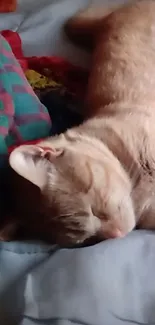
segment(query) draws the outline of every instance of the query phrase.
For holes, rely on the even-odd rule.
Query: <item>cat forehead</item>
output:
[[[39,143],[40,146],[44,146],[53,147],[56,149],[59,149],[61,147],[66,147],[68,143],[65,136],[63,135],[65,134],[60,134],[60,135],[52,137],[50,137],[40,142]]]
[[[84,145],[85,148],[93,147],[97,149],[103,150],[103,144],[97,139],[89,136],[84,133],[85,134],[82,134],[73,130],[68,130],[67,132],[54,137],[48,138],[47,139],[42,141],[39,143],[40,145],[51,146],[59,149],[61,147],[65,148],[69,148],[74,149],[74,148],[78,149],[82,149]]]

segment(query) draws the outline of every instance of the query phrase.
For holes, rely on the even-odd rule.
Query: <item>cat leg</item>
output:
[[[105,7],[101,6],[98,7],[90,6],[83,10],[79,12],[74,16],[69,19],[66,23],[64,27],[66,33],[70,40],[78,45],[83,47],[87,49],[92,49],[94,45],[95,38],[99,27],[102,22],[103,19],[118,8],[118,5],[114,5],[109,7],[109,6]]]

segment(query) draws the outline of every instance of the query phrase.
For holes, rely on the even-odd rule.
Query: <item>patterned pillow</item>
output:
[[[51,122],[50,117],[46,108],[41,103],[33,91],[26,78],[18,62],[14,56],[10,47],[7,41],[0,34],[0,158],[4,157],[8,152],[8,147],[15,144],[19,144],[24,142],[28,140],[32,140],[45,137],[50,134],[51,126]]]

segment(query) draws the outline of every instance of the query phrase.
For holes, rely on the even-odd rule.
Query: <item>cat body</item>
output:
[[[83,124],[70,130],[59,136],[47,139],[36,146],[22,146],[14,150],[10,157],[10,165],[17,173],[39,188],[41,192],[41,209],[44,226],[42,230],[47,238],[54,237],[56,242],[64,244],[73,243],[81,243],[93,236],[100,238],[108,238],[123,237],[136,226],[147,229],[155,229],[155,1],[143,0],[134,2],[110,12],[93,9],[89,9],[73,17],[67,24],[67,33],[79,38],[83,32],[84,37],[90,37],[93,54],[86,100],[86,106],[84,114],[87,119]]]

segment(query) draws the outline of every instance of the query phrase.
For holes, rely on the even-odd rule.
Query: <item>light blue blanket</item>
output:
[[[51,247],[39,244],[33,244],[29,243],[25,244],[17,243],[13,244],[3,243],[0,247],[0,325],[100,325],[147,324],[151,325],[155,324],[155,234],[150,232],[140,231],[135,231],[124,239],[107,241],[91,247],[76,249],[59,249],[55,247]]]

